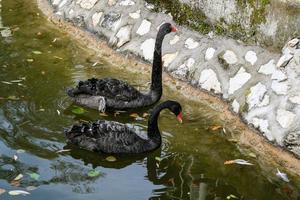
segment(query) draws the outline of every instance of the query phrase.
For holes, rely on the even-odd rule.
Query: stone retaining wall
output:
[[[213,95],[217,95],[232,105],[232,111],[237,113],[250,125],[258,129],[268,140],[285,147],[300,156],[300,44],[299,39],[293,39],[284,46],[281,54],[272,53],[258,46],[246,46],[232,39],[217,36],[211,32],[205,36],[184,27],[176,26],[180,30],[175,34],[168,34],[164,40],[163,49],[164,70],[176,78],[183,80],[200,89],[207,90]],[[165,22],[174,23],[171,15],[151,12],[154,6],[141,0],[50,0],[56,15],[61,18],[83,28],[108,41],[110,46],[121,52],[127,53],[129,52],[139,56],[145,60],[151,62],[156,34],[160,25]]]

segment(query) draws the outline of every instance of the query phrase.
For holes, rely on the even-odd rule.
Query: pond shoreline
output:
[[[164,85],[168,86],[172,90],[180,92],[185,97],[194,101],[205,101],[209,104],[214,104],[219,106],[222,110],[220,117],[231,121],[242,130],[240,135],[235,135],[234,137],[239,145],[249,147],[254,150],[257,155],[259,155],[259,160],[281,166],[294,175],[300,175],[300,160],[295,155],[280,147],[271,143],[254,129],[247,126],[237,114],[233,114],[231,107],[216,96],[210,94],[204,90],[196,88],[185,82],[172,77],[168,74],[164,72],[163,77]],[[55,16],[52,8],[47,0],[37,0],[39,9],[47,16],[49,20],[59,27],[62,30],[68,33],[73,38],[77,40],[88,48],[99,54],[109,56],[113,66],[118,67],[129,66],[124,70],[129,70],[135,72],[146,73],[150,73],[150,65],[133,54],[117,52],[108,46],[106,41],[98,39],[95,35],[72,24],[62,20]]]

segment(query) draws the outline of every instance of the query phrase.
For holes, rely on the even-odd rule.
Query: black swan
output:
[[[76,87],[74,88],[67,89],[67,93],[75,103],[104,112],[106,108],[107,109],[126,109],[142,107],[148,106],[153,104],[159,101],[161,97],[162,93],[162,56],[161,49],[163,40],[166,35],[171,32],[175,32],[178,30],[169,23],[164,23],[160,28],[157,34],[153,59],[151,83],[150,91],[145,94],[140,92],[132,86],[125,82],[117,79],[110,78],[98,79],[94,78],[84,81],[80,81]]]
[[[98,120],[97,122],[91,124],[85,123],[78,125],[73,125],[70,129],[65,131],[65,134],[69,142],[73,144],[78,145],[82,148],[87,150],[100,152],[107,153],[113,153],[117,154],[122,153],[132,154],[143,153],[151,151],[156,149],[160,147],[161,143],[161,135],[159,130],[157,121],[159,116],[160,111],[167,108],[171,111],[176,115],[179,122],[182,122],[182,110],[181,106],[178,102],[174,101],[166,101],[156,106],[151,113],[148,121],[148,125],[147,134],[143,136],[135,132],[135,129],[125,124],[120,123],[113,121]]]

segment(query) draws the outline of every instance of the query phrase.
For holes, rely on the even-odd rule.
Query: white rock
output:
[[[116,35],[116,36],[118,39],[117,47],[119,48],[120,47],[126,43],[130,41],[131,31],[132,26],[128,25],[126,26],[125,26],[121,28],[120,29]]]
[[[54,0],[52,3],[52,5],[57,6],[58,6],[61,0]]]
[[[103,12],[95,12],[92,16],[92,23],[95,28],[98,24],[103,14]]]
[[[271,87],[274,92],[279,95],[286,95],[289,88],[288,85],[287,81],[281,82],[276,81],[278,80],[274,80],[273,82],[272,80],[272,84]]]
[[[295,38],[293,39],[288,42],[288,44],[290,47],[295,47],[300,41],[298,38]]]
[[[12,33],[10,29],[8,28],[5,29],[1,31],[0,32],[1,32],[1,36],[5,38],[7,37],[11,37],[12,35]]]
[[[263,100],[267,91],[266,86],[262,84],[259,82],[254,86],[250,88],[250,93],[247,97],[247,102],[249,106],[249,110],[251,110],[253,108],[258,106]]]
[[[281,125],[282,128],[289,128],[294,122],[296,118],[296,114],[293,113],[289,111],[283,109],[279,109],[277,110],[277,114],[276,118],[277,122]]]
[[[115,5],[116,4],[116,0],[108,0],[108,5],[111,6]]]
[[[182,79],[186,78],[188,71],[188,67],[184,64],[181,65],[177,68],[179,69],[177,69],[171,73],[177,77],[181,78]]]
[[[194,49],[199,46],[199,43],[195,41],[191,38],[188,38],[185,42],[184,46],[189,49]]]
[[[270,101],[270,96],[269,95],[265,95],[263,99],[258,105],[258,107],[261,107],[269,105]]]
[[[150,30],[151,26],[151,22],[147,20],[143,20],[136,33],[140,35],[144,35],[148,33]]]
[[[143,53],[143,56],[146,60],[151,61],[153,60],[153,55],[155,44],[155,39],[151,38],[146,40],[141,44],[140,50],[141,49]]]
[[[240,106],[240,105],[236,99],[234,99],[234,101],[232,103],[232,107],[234,112],[237,113],[239,112]]]
[[[179,40],[181,38],[177,35],[176,34],[172,40],[170,40],[169,44],[172,45],[176,44]]]
[[[73,15],[74,13],[74,11],[75,10],[71,9],[70,8],[69,15]]]
[[[77,2],[75,3],[80,4],[81,7],[85,9],[89,9],[93,8],[95,4],[96,4],[98,0],[77,0]]]
[[[194,64],[195,64],[195,60],[192,58],[188,58],[190,59],[186,60],[185,65],[188,67],[189,71]]]
[[[274,80],[282,81],[287,79],[287,76],[280,70],[275,70],[273,74],[272,75],[271,79]]]
[[[272,58],[269,62],[261,66],[258,72],[266,75],[269,75],[274,73],[276,69],[276,67],[273,59]]]
[[[163,65],[164,67],[168,67],[173,60],[177,57],[178,53],[178,52],[170,54],[166,54],[162,57]]]
[[[251,77],[251,74],[247,73],[243,67],[241,67],[239,71],[237,73],[233,78],[230,78],[229,83],[229,88],[228,92],[229,94],[233,94],[236,90],[240,89]]]
[[[137,11],[133,13],[129,13],[129,16],[134,19],[136,19],[140,18],[140,12],[142,11],[138,10]]]
[[[253,51],[248,51],[245,56],[245,60],[249,62],[250,63],[252,64],[250,65],[255,65],[253,64],[257,61],[257,57],[255,52]]]
[[[285,55],[281,56],[276,65],[278,67],[285,67],[288,63],[293,57],[293,55],[289,54],[283,54]]]
[[[154,5],[152,4],[150,4],[146,2],[145,4],[146,8],[150,10],[154,9]]]
[[[194,65],[195,64],[195,60],[192,58],[190,58],[188,59],[173,72],[172,72],[175,76],[180,78],[182,79],[186,78],[186,77],[188,73]]]
[[[291,102],[296,104],[300,104],[300,95],[296,96],[293,96],[288,99],[291,101]]]
[[[135,4],[135,2],[131,0],[124,0],[120,2],[119,5],[124,6],[131,6]]]
[[[199,83],[198,83],[201,87],[202,88],[207,90],[210,91],[213,89],[215,93],[221,93],[221,86],[216,74],[212,69],[204,69],[201,73],[199,81]]]
[[[268,139],[268,140],[273,141],[274,139],[274,138],[269,129],[268,128],[269,126],[268,121],[263,119],[254,117],[250,121],[249,119],[249,123],[253,124],[255,128],[257,128],[262,132],[263,132]]]
[[[214,33],[215,32],[211,31],[207,34],[210,39],[212,39],[214,37]]]
[[[229,64],[235,64],[238,60],[236,55],[233,51],[229,50],[226,50],[223,56],[222,56],[225,61]]]
[[[210,47],[210,48],[207,49],[205,55],[205,60],[211,60],[209,59],[213,58],[214,54],[216,50],[215,49]]]
[[[58,7],[61,8],[66,4],[68,0],[63,0],[59,5]]]

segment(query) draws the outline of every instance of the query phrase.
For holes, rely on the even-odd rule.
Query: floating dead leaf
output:
[[[10,196],[11,195],[13,196],[22,195],[26,195],[31,194],[29,192],[21,190],[12,190],[8,192]]]
[[[0,189],[0,195],[6,192],[6,190],[1,188]]]
[[[249,156],[253,158],[257,158],[256,154],[255,154],[251,152],[251,153],[248,154]]]
[[[11,185],[15,187],[19,187],[20,185],[20,180],[14,181],[14,180],[10,182]]]
[[[5,84],[12,85],[13,83],[6,81],[0,81]]]
[[[213,131],[214,131],[218,130],[222,128],[222,126],[218,125],[216,125],[209,128]]]
[[[57,38],[54,38],[52,42],[53,43],[55,43],[57,40]]]
[[[162,158],[159,157],[155,157],[155,161],[156,160],[160,162],[162,161]]]
[[[15,100],[15,101],[20,99],[20,98],[13,95],[12,96],[8,96],[7,99],[10,100]]]
[[[52,56],[55,58],[61,60],[63,60],[63,58],[58,56]]]
[[[42,108],[39,109],[40,112],[44,112],[46,110]]]
[[[145,121],[145,118],[141,117],[136,117],[135,120],[138,121]]]
[[[114,114],[114,118],[115,117],[118,115],[120,115],[120,112],[116,111]]]
[[[15,155],[13,156],[13,160],[17,161],[18,157],[19,156]]]
[[[27,173],[30,177],[31,178],[35,180],[38,180],[40,177],[40,175],[36,173]]]
[[[45,71],[41,71],[41,74],[44,75],[47,73]]]
[[[23,178],[23,175],[21,174],[17,175],[13,180],[13,181],[17,181]]]
[[[42,34],[42,32],[37,32],[36,34],[37,36],[41,36]]]
[[[139,117],[140,116],[136,113],[132,113],[128,116],[135,118]]]
[[[113,162],[114,162],[118,160],[113,156],[109,156],[105,158],[106,161]]]
[[[228,139],[228,141],[236,143],[239,141],[236,139],[235,139],[231,138],[233,139]]]
[[[61,114],[59,110],[57,110],[57,114],[60,115]]]
[[[70,149],[64,149],[56,151],[56,153],[60,153],[69,152],[72,150]]]
[[[279,171],[278,167],[277,170],[276,176],[283,180],[283,181],[288,182],[290,181],[288,178],[287,174],[284,173]]]
[[[33,62],[35,60],[31,58],[29,58],[25,61],[29,62]]]
[[[33,51],[32,52],[32,53],[38,55],[42,54],[42,52],[40,51],[35,50]]]
[[[232,199],[237,199],[239,198],[232,194],[229,195],[225,198],[229,200]]]
[[[23,81],[24,80],[12,80],[9,82],[14,83],[19,83]]]
[[[82,114],[86,112],[86,110],[80,107],[76,107],[71,110],[74,114]]]
[[[149,113],[143,113],[143,117],[145,118],[149,116]]]
[[[88,172],[88,176],[91,177],[96,177],[100,175],[101,175],[100,171],[96,170],[92,170]]]
[[[253,165],[253,164],[245,160],[241,159],[237,159],[233,160],[229,160],[224,162],[224,165],[234,164],[243,165]]]
[[[31,191],[37,189],[37,187],[33,186],[27,186],[26,189],[27,191]]]
[[[16,151],[18,154],[25,153],[25,150],[21,149],[17,149],[19,150]]]
[[[102,113],[99,113],[100,116],[107,117],[109,115],[105,113],[100,112]]]
[[[98,63],[99,62],[96,62],[91,66],[95,67]]]

